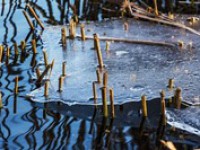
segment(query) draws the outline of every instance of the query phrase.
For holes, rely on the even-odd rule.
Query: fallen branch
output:
[[[175,47],[176,45],[176,43],[159,42],[144,40],[134,40],[126,39],[111,37],[99,37],[99,39],[103,41],[107,41],[122,42],[129,43],[138,44],[153,45],[164,46]],[[84,38],[93,40],[93,36],[87,36]],[[81,35],[76,35],[77,38],[81,38]]]
[[[129,4],[123,7],[128,7],[128,9],[130,12],[131,16],[138,18],[139,18],[150,21],[160,23],[167,25],[176,27],[184,29],[190,32],[199,36],[200,36],[200,32],[185,25],[177,22],[174,22],[173,20],[166,16],[160,13],[158,16],[154,16],[150,13],[149,13],[145,10],[139,7],[133,3],[127,3]],[[111,9],[105,8],[103,7],[102,9],[109,12],[116,12],[116,11]],[[122,11],[121,9],[120,11]],[[149,15],[151,16],[148,16]]]
[[[153,18],[146,16],[136,13],[133,12],[131,8],[131,6],[129,6],[129,10],[132,16],[140,18],[151,21],[164,24],[172,26],[181,28],[191,32],[192,33],[193,33],[200,36],[200,32],[197,31],[191,28],[177,22],[174,22],[163,20],[157,18]]]

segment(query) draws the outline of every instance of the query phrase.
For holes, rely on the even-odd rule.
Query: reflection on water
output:
[[[40,31],[30,32],[28,25],[22,13],[23,10],[28,2],[32,5],[40,17],[44,22],[52,25],[68,23],[70,17],[72,17],[74,11],[80,17],[86,17],[90,19],[99,19],[101,10],[100,9],[100,4],[98,0],[89,0],[81,1],[77,0],[73,1],[61,0],[22,1],[20,0],[2,0],[0,6],[0,41],[5,49],[10,46],[11,54],[9,58],[4,55],[0,68],[0,90],[2,93],[4,108],[0,110],[0,149],[85,149],[100,149],[106,147],[110,149],[155,149],[155,146],[159,139],[163,138],[171,140],[180,138],[176,136],[168,135],[164,138],[160,132],[156,133],[158,120],[151,124],[152,126],[144,128],[143,121],[134,120],[134,114],[137,114],[138,108],[134,110],[136,113],[131,113],[132,108],[125,106],[125,111],[120,115],[123,116],[126,114],[127,118],[123,120],[125,123],[120,124],[119,121],[107,120],[95,114],[101,114],[101,109],[89,108],[84,107],[80,108],[78,106],[74,107],[70,107],[58,104],[52,104],[44,105],[31,102],[24,97],[29,92],[36,88],[36,87],[31,77],[35,74],[35,69],[39,64],[38,60],[42,57],[43,42],[38,32]],[[190,136],[184,138],[188,141],[187,146],[176,141],[176,146],[180,148],[191,149],[198,147],[198,139],[194,138],[190,141]],[[21,54],[21,47],[17,46],[20,52],[20,55],[14,55],[14,45],[15,41],[19,45],[22,40],[25,40],[27,44],[25,53]],[[35,57],[31,52],[31,39],[36,39],[38,53]],[[16,76],[19,76],[19,95],[13,95],[14,87],[14,80]],[[38,26],[33,18],[31,19],[36,27]],[[119,114],[123,107],[122,105],[120,108],[116,108],[119,112]],[[150,124],[148,120],[146,120],[146,125]],[[141,119],[141,117],[137,115],[137,119]],[[137,126],[133,123],[138,122]],[[85,116],[82,112],[86,112]],[[81,112],[76,111],[81,109]]]

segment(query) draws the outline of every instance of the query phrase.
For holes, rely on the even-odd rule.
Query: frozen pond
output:
[[[166,46],[133,44],[120,42],[111,42],[109,51],[105,51],[106,41],[101,41],[101,47],[106,71],[107,70],[109,78],[108,82],[109,87],[114,89],[114,104],[120,104],[133,101],[139,101],[142,94],[146,94],[149,100],[159,97],[159,92],[164,89],[168,98],[173,96],[176,87],[181,87],[183,92],[182,91],[183,101],[192,105],[200,105],[199,104],[199,94],[200,88],[199,84],[200,78],[200,64],[199,59],[200,53],[199,48],[200,46],[198,41],[199,37],[184,30],[157,24],[151,24],[148,22],[133,20],[128,20],[129,24],[129,31],[124,31],[123,26],[124,20],[113,20],[95,24],[91,23],[86,25],[86,35],[92,36],[94,33],[98,33],[101,38],[105,36],[125,39],[146,40],[159,42],[176,43],[174,47]],[[66,49],[60,45],[60,36],[61,26],[57,27],[47,27],[42,36],[44,43],[44,48],[47,50],[49,62],[55,59],[55,64],[50,81],[50,94],[48,98],[44,98],[44,88],[42,87],[32,92],[32,100],[39,102],[61,101],[69,105],[78,104],[94,104],[92,89],[92,82],[96,80],[97,58],[96,53],[93,48],[93,40],[88,40],[84,42],[77,38],[74,40],[68,40]],[[197,106],[196,107],[188,108],[184,110],[169,109],[167,112],[168,123],[172,126],[182,129],[199,136],[200,132],[199,130],[200,126],[198,116],[199,112],[199,107]],[[63,92],[58,92],[58,79],[62,72],[62,62],[67,61],[67,76],[64,80],[64,85]],[[167,89],[168,81],[171,78],[175,80],[175,86],[174,90]],[[101,104],[101,83],[97,87],[98,97],[97,104]],[[182,48],[177,46],[178,41],[184,41],[184,47]],[[100,76],[104,76],[102,72]]]
[[[160,148],[159,140],[172,141],[177,149],[200,149],[200,142],[199,106],[191,106],[184,109],[177,109],[168,106],[168,100],[166,100],[166,114],[168,121],[167,125],[163,126],[160,121],[160,97],[159,93],[163,88],[166,92],[166,97],[171,97],[176,87],[182,87],[184,100],[191,104],[199,104],[199,37],[184,30],[142,20],[137,18],[123,19],[118,18],[106,19],[115,16],[119,17],[121,14],[105,12],[104,8],[119,10],[121,6],[114,0],[103,1],[85,0],[66,0],[60,1],[56,0],[24,1],[19,0],[11,1],[3,0],[0,5],[1,14],[0,21],[0,43],[4,48],[3,56],[0,65],[0,90],[2,98],[0,102],[0,149],[154,149]],[[101,106],[94,106],[92,83],[97,80],[96,73],[98,62],[92,39],[83,42],[78,37],[73,40],[67,40],[67,48],[62,47],[60,43],[62,26],[68,28],[67,24],[74,13],[76,7],[79,19],[85,24],[86,35],[92,37],[95,32],[102,38],[108,37],[119,38],[127,40],[143,40],[159,42],[166,42],[175,46],[144,45],[110,41],[110,51],[105,51],[106,41],[101,40],[101,46],[105,68],[108,73],[108,87],[114,89],[115,104],[115,119],[110,116],[110,106],[108,106],[109,115],[106,119],[103,115]],[[50,77],[49,97],[44,98],[44,81],[39,89],[35,79],[37,67],[41,72],[45,69],[43,54],[44,48],[48,54],[48,64],[55,60],[53,71]],[[58,93],[58,80],[62,71],[62,62],[67,62],[66,69],[67,76],[64,80],[63,92]],[[141,105],[140,98],[142,94],[147,94],[148,117],[144,118],[141,113]],[[182,15],[181,7],[175,7],[176,11],[181,14],[175,14],[176,20],[181,22],[192,16],[200,17],[198,14]],[[26,5],[30,5],[45,26],[45,30],[41,34],[41,28]],[[36,30],[32,32],[23,14],[25,10]],[[175,87],[171,92],[167,87],[169,78],[175,78]],[[97,104],[101,105],[101,90],[102,84],[96,84],[98,92]],[[199,23],[187,22],[187,26],[191,26],[199,31]],[[37,54],[33,55],[32,39],[36,40]],[[125,32],[123,23],[127,21],[129,25],[129,30]],[[185,43],[182,49],[177,46],[179,39]],[[26,41],[25,49],[22,49],[21,41]],[[80,35],[80,24],[77,28],[77,35]],[[33,94],[31,100],[27,98],[27,94]],[[16,53],[14,45],[18,45],[18,54]],[[16,89],[15,85],[18,85],[18,94],[15,94]],[[109,104],[109,93],[107,93],[107,99]],[[188,46],[192,41],[193,47]],[[15,83],[18,76],[18,84]],[[188,13],[190,8],[186,7]],[[95,22],[90,20],[100,20]],[[10,47],[10,56],[8,51]],[[48,74],[45,79],[49,78]]]
[[[183,92],[183,100],[188,103],[196,105],[199,104],[199,94],[200,88],[198,83],[200,79],[199,70],[200,72],[199,59],[200,54],[199,47],[199,37],[184,30],[163,25],[135,20],[128,20],[129,24],[129,30],[125,32],[123,28],[124,20],[117,19],[119,20],[106,21],[99,23],[86,24],[86,35],[92,36],[94,33],[98,33],[101,38],[103,36],[127,39],[142,40],[146,40],[159,42],[178,43],[178,41],[184,41],[184,47],[180,48],[177,46],[172,47],[152,45],[136,44],[129,44],[121,42],[111,42],[110,51],[105,50],[106,45],[105,41],[101,41],[101,48],[102,50],[104,63],[108,72],[109,80],[109,87],[114,89],[114,96],[116,104],[140,100],[141,95],[144,94],[150,99],[159,97],[159,93],[163,88],[166,92],[167,97],[173,96],[174,92],[167,88],[168,80],[172,77],[175,81],[175,87],[181,87]],[[67,40],[67,46],[64,50],[60,44],[61,32],[61,26],[48,26],[42,35],[45,50],[47,50],[49,63],[55,58],[55,64],[50,81],[50,94],[48,98],[43,98],[43,87],[32,92],[31,95],[34,95],[33,100],[41,102],[56,101],[62,101],[68,104],[91,104],[95,103],[90,99],[93,97],[92,88],[92,82],[96,80],[97,58],[96,53],[93,49],[93,40],[88,40],[83,42],[77,38],[74,40]],[[62,62],[67,61],[67,76],[64,80],[64,86],[62,93],[57,92],[58,88],[58,79],[62,72]],[[98,103],[101,104],[101,89],[102,85],[97,85],[98,95]],[[190,47],[190,43],[193,43],[192,48]],[[79,28],[77,28],[77,32],[79,32]]]

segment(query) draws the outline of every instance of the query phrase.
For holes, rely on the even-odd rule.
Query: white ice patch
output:
[[[116,56],[120,56],[119,57],[125,54],[129,54],[128,53],[127,51],[117,51],[116,54]]]
[[[168,124],[175,127],[188,132],[200,136],[200,107],[190,107],[190,108],[179,110],[175,109],[171,110],[167,110],[166,113],[167,118],[168,122]]]

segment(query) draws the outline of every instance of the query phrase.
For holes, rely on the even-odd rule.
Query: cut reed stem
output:
[[[97,81],[100,85],[101,81],[101,77],[99,69],[97,69],[96,72],[97,77]]]
[[[58,91],[61,92],[62,92],[63,88],[63,77],[61,75],[59,78],[59,82]]]
[[[174,87],[174,80],[173,79],[169,79],[168,86],[169,89],[173,89]]]
[[[66,62],[63,62],[62,65],[62,76],[65,77],[66,75]]]
[[[154,6],[155,15],[158,16],[159,15],[158,10],[157,4],[157,0],[153,0]]]
[[[148,116],[147,111],[147,107],[146,96],[144,94],[141,98],[142,106],[142,113],[143,117],[147,117]]]
[[[181,107],[182,102],[182,98],[181,93],[182,91],[180,87],[178,87],[175,92],[174,99],[175,108],[180,109]]]
[[[85,41],[86,40],[85,35],[85,28],[84,24],[81,24],[81,28],[80,26],[81,32],[81,37],[82,41]]]
[[[100,70],[101,69],[104,67],[103,58],[102,59],[102,54],[100,46],[100,43],[97,35],[94,40],[97,41],[95,43],[96,47],[97,57]]]
[[[63,46],[66,46],[67,42],[66,44],[67,41],[66,40],[66,28],[63,27],[61,30],[61,39]]]
[[[71,18],[69,26],[69,36],[72,40],[73,39],[76,37],[76,24]]]
[[[108,81],[108,73],[106,72],[104,72],[103,77],[103,86],[106,87],[107,87]]]
[[[48,97],[49,93],[49,82],[47,81],[45,82],[44,91],[44,96],[47,97]]]

